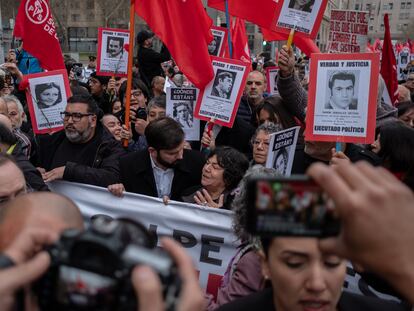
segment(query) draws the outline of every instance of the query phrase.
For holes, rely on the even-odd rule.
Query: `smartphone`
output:
[[[328,237],[338,235],[340,229],[339,220],[335,212],[335,207],[333,202],[315,182],[305,175],[293,175],[289,177],[253,178],[248,181],[247,190],[248,209],[247,218],[247,231],[252,234],[265,237],[280,236]]]

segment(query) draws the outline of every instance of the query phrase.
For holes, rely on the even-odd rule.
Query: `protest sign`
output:
[[[269,149],[266,164],[266,168],[274,168],[280,175],[285,176],[290,176],[296,148],[297,140],[300,128],[299,125],[270,135]]]
[[[63,120],[60,113],[65,110],[67,103],[67,98],[70,97],[70,88],[66,70],[58,70],[52,71],[27,75],[28,83],[29,87],[26,91],[26,97],[30,114],[34,134],[41,134],[54,132],[63,129]]]
[[[368,144],[374,142],[375,132],[377,96],[379,69],[379,53],[355,53],[353,54],[313,54],[310,71],[310,78],[308,104],[306,119],[305,139],[313,141],[349,142]]]
[[[200,285],[210,293],[215,294],[229,262],[236,252],[236,239],[232,231],[232,212],[226,210],[204,207],[198,205],[169,201],[168,207],[164,205],[161,199],[134,194],[126,193],[122,198],[118,198],[109,193],[107,189],[94,186],[62,181],[56,181],[48,185],[52,191],[65,195],[74,201],[80,209],[85,220],[89,221],[90,217],[97,214],[104,214],[115,218],[124,217],[140,222],[158,237],[169,236],[180,242],[192,258],[194,263],[199,271],[199,277]]]
[[[98,75],[105,76],[111,76],[126,77],[128,69],[128,56],[129,34],[128,30],[105,28],[99,28],[98,41],[97,66],[96,71]]]
[[[185,134],[185,141],[198,141],[200,138],[200,121],[194,118],[194,113],[195,104],[197,97],[198,89],[194,88],[178,88],[168,87],[166,94],[167,99],[166,104],[166,115],[172,118],[178,122],[182,127]]]
[[[268,67],[266,68],[267,86],[267,92],[271,95],[279,94],[277,86],[277,79],[279,71],[279,67],[277,66],[271,66],[273,67]]]
[[[208,44],[208,51],[210,55],[214,56],[223,57],[225,53],[225,49],[227,45],[226,43],[227,41],[227,29],[223,27],[212,26],[211,28],[211,32],[213,36],[213,40]]]
[[[397,55],[397,79],[400,80],[405,80],[407,76],[405,70],[410,61],[410,51],[409,47],[403,47],[402,51],[400,51]]]
[[[319,30],[319,29],[328,0],[287,0],[277,2],[277,8],[275,12],[275,23],[272,30],[282,33],[289,33],[291,28],[293,29],[305,37],[309,37],[315,39]]]
[[[194,116],[202,120],[208,121],[214,119],[216,124],[232,127],[247,78],[248,70],[248,64],[242,61],[222,58],[211,56],[214,73],[214,77],[200,93],[198,97]]]
[[[358,53],[365,52],[367,44],[368,22],[369,12],[344,10],[331,10],[330,30],[328,44],[328,52],[333,53]]]

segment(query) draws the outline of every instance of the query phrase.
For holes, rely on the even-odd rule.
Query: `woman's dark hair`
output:
[[[268,121],[278,124],[278,123],[282,125],[283,129],[291,128],[292,127],[297,126],[297,124],[292,116],[284,107],[279,96],[269,96],[261,103],[256,107],[256,113],[258,117],[262,109],[268,112],[270,116],[270,120]]]
[[[0,142],[8,145],[12,145],[16,144],[17,140],[17,138],[12,131],[9,130],[4,124],[0,123]]]
[[[394,172],[407,172],[414,166],[414,128],[409,127],[399,120],[394,122],[389,122],[383,125],[380,129],[380,150],[378,154],[383,160],[384,166]]]
[[[397,104],[398,113],[398,117],[402,116],[403,115],[409,111],[413,109],[414,111],[414,103],[410,101],[405,101]]]
[[[170,150],[175,148],[179,146],[184,140],[184,132],[180,124],[171,118],[167,117],[163,117],[152,121],[148,125],[145,130],[145,136],[149,147],[152,147],[158,151],[163,150]]]
[[[139,79],[133,79],[132,82],[132,90],[137,90],[137,89],[141,90],[145,98],[149,100],[150,98],[150,93],[147,87],[143,81]],[[119,89],[119,99],[121,102],[123,107],[125,105],[124,100],[125,95],[126,93],[127,85],[127,81],[124,81],[121,85]]]
[[[208,157],[209,159],[215,155],[217,159],[218,164],[224,169],[223,175],[223,179],[225,184],[226,190],[230,191],[236,188],[249,166],[249,162],[245,155],[241,153],[234,148],[225,146],[221,146],[216,148],[212,150]]]
[[[59,85],[53,82],[49,82],[51,83],[45,83],[39,84],[35,86],[35,91],[36,99],[38,102],[42,102],[40,98],[41,93],[46,90],[49,89],[54,88],[58,89],[58,97],[54,104],[55,104],[62,101],[62,97],[61,90]]]

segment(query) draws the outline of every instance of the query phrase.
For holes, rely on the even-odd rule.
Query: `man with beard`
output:
[[[200,184],[202,168],[205,161],[201,153],[196,151],[184,149],[184,133],[180,124],[171,118],[165,117],[154,120],[149,123],[145,130],[145,135],[148,145],[148,149],[131,153],[120,159],[120,176],[121,184],[115,184],[108,187],[109,192],[117,196],[122,196],[123,191],[131,192],[166,199],[181,200],[182,192],[191,186]]]
[[[69,98],[65,111],[60,113],[64,122],[64,130],[50,135],[44,135],[38,136],[37,152],[38,157],[35,163],[41,173],[45,182],[50,182],[58,179],[106,187],[119,181],[119,163],[118,159],[125,153],[119,142],[114,139],[110,133],[105,130],[97,119],[99,109],[96,103],[92,97],[88,95],[75,95]]]

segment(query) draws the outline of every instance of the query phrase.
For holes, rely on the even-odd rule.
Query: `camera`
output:
[[[83,81],[85,78],[85,70],[82,63],[74,63],[72,66],[71,70],[73,71],[75,79],[78,81]]]
[[[52,310],[97,311],[128,311],[137,310],[137,300],[131,282],[131,275],[133,268],[137,265],[147,265],[153,268],[159,275],[163,288],[163,294],[167,310],[173,310],[180,290],[180,280],[178,276],[177,269],[171,257],[165,252],[159,249],[154,249],[155,245],[154,240],[145,227],[130,220],[122,219],[113,220],[108,217],[96,217],[86,231],[71,229],[64,231],[56,244],[47,249],[51,257],[51,264],[47,272],[35,285],[34,289],[37,294],[40,309],[46,311]]]
[[[247,212],[247,229],[250,233],[264,237],[283,236],[326,237],[338,235],[340,229],[339,220],[335,213],[334,203],[313,180],[304,175],[293,175],[289,177],[252,178],[248,181],[247,188],[248,211]]]
[[[131,109],[130,110],[135,112],[135,115],[137,119],[141,119],[146,120],[147,118],[147,113],[146,108],[139,107],[137,110]]]

